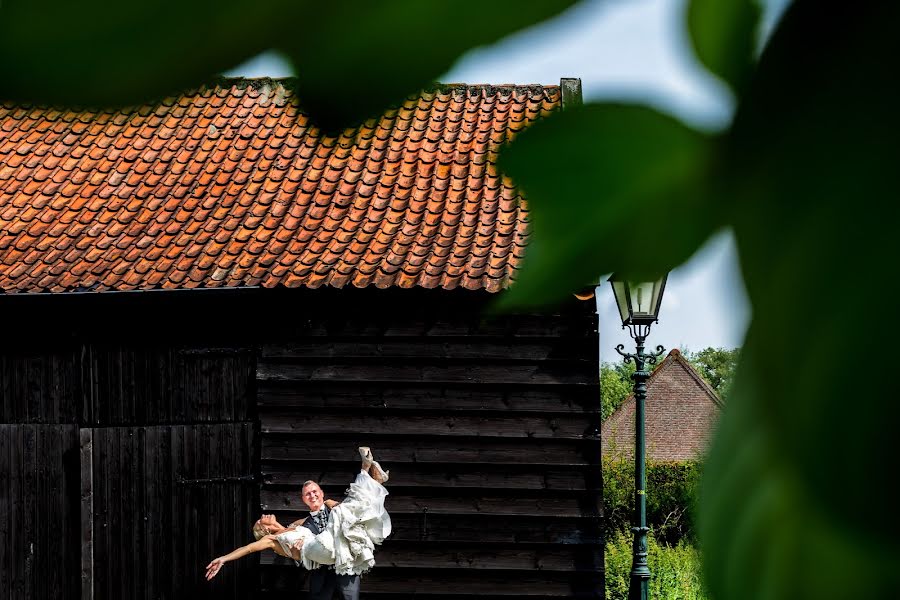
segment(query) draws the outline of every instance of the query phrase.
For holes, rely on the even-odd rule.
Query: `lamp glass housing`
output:
[[[667,273],[653,281],[636,282],[621,278],[614,273],[609,279],[613,289],[623,326],[634,325],[648,325],[657,321],[667,277]]]

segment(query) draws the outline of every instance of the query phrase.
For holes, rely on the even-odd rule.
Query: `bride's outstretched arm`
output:
[[[206,578],[208,581],[217,575],[222,566],[226,563],[237,559],[247,555],[269,549],[275,550],[279,545],[274,535],[267,535],[259,540],[239,548],[226,555],[214,559],[206,566]]]

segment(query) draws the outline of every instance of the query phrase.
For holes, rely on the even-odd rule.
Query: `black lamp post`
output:
[[[650,282],[632,282],[613,274],[609,279],[612,286],[624,328],[628,327],[631,337],[636,341],[636,350],[634,354],[624,352],[624,344],[619,344],[616,348],[617,352],[624,357],[625,362],[634,361],[636,369],[633,375],[635,404],[635,500],[633,562],[630,574],[629,600],[648,600],[648,585],[651,574],[647,562],[646,489],[645,444],[645,416],[646,382],[651,374],[645,368],[647,363],[654,364],[665,349],[661,346],[657,346],[656,352],[644,352],[644,344],[652,323],[657,322],[667,275]]]

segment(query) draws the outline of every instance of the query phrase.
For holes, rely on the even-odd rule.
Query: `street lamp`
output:
[[[630,576],[629,600],[647,600],[650,572],[647,561],[646,490],[645,444],[644,422],[645,418],[646,382],[651,374],[645,368],[647,363],[654,364],[664,351],[663,346],[657,346],[656,352],[644,352],[644,344],[652,323],[657,322],[667,274],[654,281],[642,282],[633,282],[613,274],[609,279],[611,283],[624,328],[628,327],[631,337],[636,341],[636,350],[634,354],[624,352],[624,344],[617,344],[616,351],[624,357],[625,362],[634,361],[636,369],[633,375],[635,404],[635,500],[633,560]]]

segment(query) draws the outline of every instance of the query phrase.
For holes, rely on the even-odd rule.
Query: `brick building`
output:
[[[665,461],[679,461],[699,458],[704,453],[723,404],[713,389],[691,365],[677,349],[673,349],[656,368],[647,382],[646,421],[646,441],[647,457],[652,460]],[[635,401],[632,394],[604,423],[602,429],[602,451],[604,456],[615,456],[630,459],[633,454],[634,442]]]

